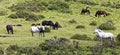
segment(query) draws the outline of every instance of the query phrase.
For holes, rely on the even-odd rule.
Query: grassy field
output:
[[[27,0],[21,0],[22,1],[14,0],[1,0],[0,5],[0,10],[4,10],[7,11],[8,14],[6,15],[0,16],[0,34],[3,35],[8,35],[6,31],[5,26],[5,25],[10,24],[17,24],[19,23],[23,25],[22,27],[16,27],[15,25],[14,29],[15,31],[13,35],[9,34],[9,36],[12,36],[10,37],[4,37],[6,38],[0,37],[0,46],[5,47],[9,46],[10,45],[17,44],[21,46],[33,46],[34,44],[44,42],[44,40],[49,39],[55,36],[60,37],[62,37],[69,38],[75,34],[86,34],[90,37],[93,38],[96,36],[93,33],[93,31],[96,27],[102,23],[106,22],[107,21],[112,20],[115,25],[116,28],[117,26],[117,29],[115,30],[110,30],[106,31],[105,29],[106,32],[110,32],[114,34],[116,36],[120,33],[119,30],[120,32],[119,26],[120,28],[120,20],[119,22],[120,18],[120,9],[116,9],[107,7],[100,6],[100,5],[95,6],[85,5],[87,4],[82,4],[78,2],[75,3],[71,2],[69,4],[71,9],[73,13],[71,14],[65,14],[54,11],[45,11],[35,13],[37,14],[41,14],[45,16],[47,18],[43,19],[44,20],[52,20],[54,22],[59,21],[62,26],[63,27],[58,30],[51,30],[51,32],[49,33],[44,34],[47,36],[43,37],[40,37],[37,35],[34,37],[31,36],[30,29],[30,25],[33,23],[41,23],[42,20],[38,20],[40,21],[26,21],[23,19],[13,19],[7,18],[8,15],[12,13],[15,13],[10,10],[6,8],[10,7],[13,4],[21,3]],[[99,9],[103,9],[106,10],[111,13],[111,15],[107,17],[103,17],[97,18],[99,17],[94,17],[95,12]],[[89,15],[80,15],[80,12],[83,7],[87,7],[85,6],[89,6],[91,11],[91,14]],[[85,46],[92,46],[97,42],[93,41],[87,41],[79,40],[80,44],[80,45]],[[91,26],[88,24],[92,21],[96,21],[97,22],[97,26]],[[84,25],[85,27],[85,29],[78,29],[74,28],[78,25]],[[69,23],[69,20],[71,20],[74,19],[78,22],[75,24],[73,24]],[[100,1],[98,0],[94,0],[95,2],[100,3]],[[106,0],[108,1],[112,1],[111,2],[115,0]],[[118,0],[116,0],[116,1],[120,1]],[[29,1],[31,0],[28,0]]]

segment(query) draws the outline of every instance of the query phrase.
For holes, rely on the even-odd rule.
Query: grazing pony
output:
[[[86,14],[84,13],[90,14],[90,10],[88,8],[90,7],[85,7],[87,8],[83,8],[81,12],[81,14]]]
[[[51,21],[44,20],[43,22],[42,20],[42,25],[45,26],[50,26],[51,29],[51,26],[54,30],[54,23]]]
[[[13,33],[13,29],[12,25],[8,24],[7,26],[6,24],[6,29],[9,35],[10,31],[12,35]]]
[[[97,35],[100,39],[102,43],[102,39],[109,38],[112,40],[110,41],[114,40],[114,35],[112,33],[108,33],[103,31],[99,29],[95,29],[94,32],[95,33],[97,33]]]
[[[34,35],[34,33],[38,33],[40,37],[40,35],[42,32],[44,37],[45,35],[44,34],[44,30],[45,30],[44,26],[40,26],[40,24],[32,24],[31,27],[31,32],[33,37]],[[42,35],[41,34],[41,36],[42,36]]]
[[[95,17],[100,17],[102,15],[105,17],[109,15],[110,15],[110,13],[106,13],[108,12],[102,10],[98,10],[95,15]]]
[[[61,28],[61,24],[60,26],[59,22],[56,22],[54,25],[54,29],[56,29]]]

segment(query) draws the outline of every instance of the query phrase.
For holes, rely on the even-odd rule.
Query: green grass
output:
[[[8,11],[8,15],[1,16],[0,17],[0,34],[4,34],[8,35],[5,28],[5,25],[10,24],[17,24],[19,23],[23,25],[22,27],[14,27],[15,32],[12,36],[11,34],[9,35],[13,37],[8,37],[4,38],[0,37],[0,44],[1,44],[0,46],[5,47],[9,45],[17,44],[21,46],[33,46],[35,43],[44,42],[44,40],[49,39],[55,36],[60,37],[70,38],[72,35],[77,34],[87,34],[89,38],[90,37],[93,38],[96,36],[93,33],[93,31],[97,26],[90,26],[89,23],[93,22],[91,21],[96,21],[97,23],[97,25],[101,25],[100,24],[105,22],[109,20],[112,20],[117,28],[116,30],[109,30],[105,32],[110,32],[114,34],[116,37],[119,32],[120,34],[119,30],[120,31],[119,27],[120,27],[119,21],[120,15],[119,16],[120,12],[120,9],[115,9],[107,7],[104,7],[99,5],[95,6],[91,6],[83,4],[78,3],[80,2],[72,3],[71,1],[70,6],[70,7],[73,12],[72,14],[65,14],[54,11],[45,11],[35,13],[37,14],[41,14],[45,16],[47,18],[43,19],[44,20],[51,20],[55,22],[58,21],[62,26],[63,27],[58,30],[53,30],[49,33],[45,33],[46,37],[40,37],[37,35],[34,37],[31,36],[30,29],[30,25],[33,23],[41,23],[42,20],[39,20],[39,21],[34,22],[26,21],[23,19],[13,19],[7,18],[7,16],[12,13],[14,13],[8,9],[7,8],[11,6],[13,4],[17,4],[19,2],[21,2],[20,3],[25,1],[26,0],[17,1],[19,0],[10,0],[6,1],[2,0],[4,1],[0,2],[0,10],[6,10]],[[108,11],[113,15],[111,15],[107,17],[99,17],[101,18],[94,17],[95,12],[99,9],[103,9]],[[83,7],[87,7],[85,6],[89,6],[91,11],[91,14],[89,15],[80,15],[80,12]],[[90,45],[88,46],[92,46],[97,42],[91,41],[81,41],[80,39],[80,45],[85,46]],[[78,25],[82,25],[85,26],[85,29],[78,29],[74,28]],[[75,19],[77,22],[77,24],[73,24],[69,23],[69,19],[70,21],[71,19]],[[94,0],[94,1],[98,2],[98,0]],[[117,0],[115,1],[120,1],[118,0]]]

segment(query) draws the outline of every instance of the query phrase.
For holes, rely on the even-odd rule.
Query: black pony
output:
[[[102,10],[98,10],[95,15],[95,17],[100,17],[102,15],[105,17],[111,14],[106,12],[107,11]]]
[[[58,23],[60,22],[56,22],[54,25],[54,29],[57,29],[63,27]]]
[[[88,8],[90,7],[85,7],[87,8],[83,8],[81,12],[81,14],[86,14],[84,13],[90,14],[90,10]]]
[[[54,30],[54,23],[50,20],[51,21],[44,20],[43,22],[42,20],[42,25],[45,26],[50,26],[51,29],[51,26]]]
[[[13,29],[12,25],[6,25],[6,29],[9,35],[10,31],[12,35],[13,33]]]

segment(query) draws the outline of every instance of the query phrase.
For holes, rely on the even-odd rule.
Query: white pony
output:
[[[31,32],[33,37],[34,35],[34,33],[38,33],[40,37],[40,33],[42,37],[43,36],[44,38],[45,34],[44,36],[45,27],[44,26],[40,26],[40,24],[32,24],[31,27]]]
[[[95,29],[94,32],[94,33],[98,33],[97,34],[101,41],[102,41],[103,38],[111,38],[111,40],[114,40],[114,35],[111,33],[105,32],[99,29]]]
[[[33,37],[34,35],[34,33],[39,33],[40,36],[40,29],[39,31],[38,27],[34,26],[31,26],[31,32]]]

